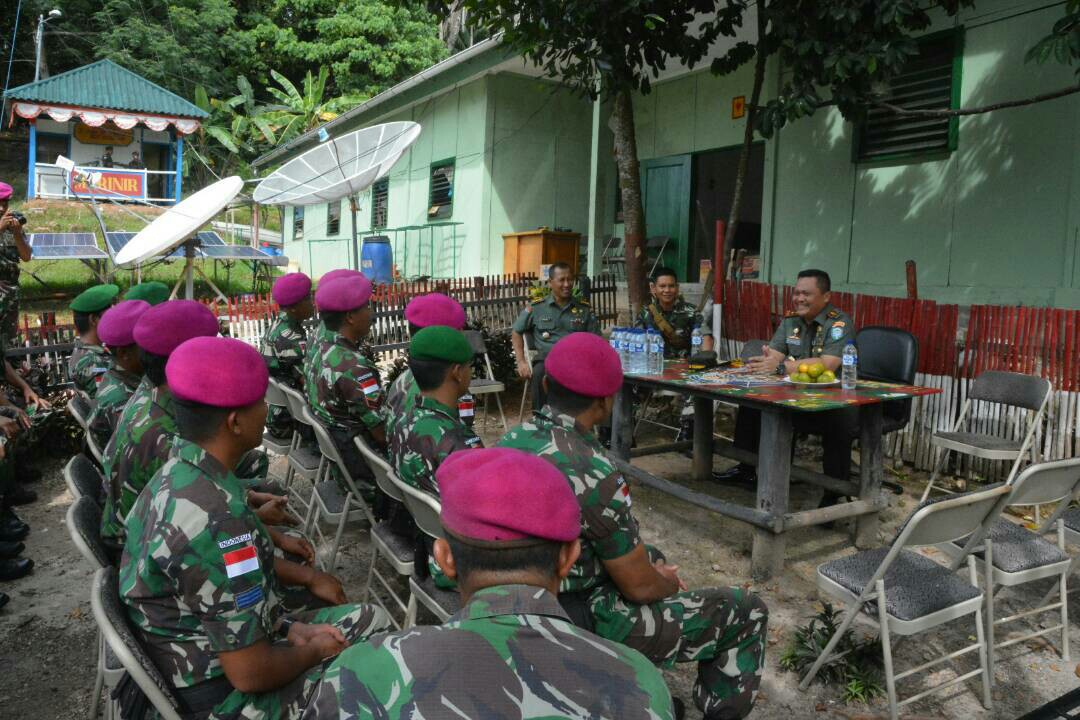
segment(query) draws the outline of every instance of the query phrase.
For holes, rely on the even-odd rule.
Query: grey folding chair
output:
[[[371,528],[376,525],[372,512],[364,500],[354,479],[349,472],[339,451],[325,426],[316,418],[309,408],[305,407],[301,410],[305,417],[305,422],[310,425],[315,434],[319,448],[326,461],[322,478],[314,487],[313,500],[304,524],[305,530],[313,530],[322,535],[318,525],[321,519],[337,524],[326,567],[334,568],[342,536],[347,522],[366,520]],[[334,467],[345,484],[344,490],[333,476]]]
[[[501,401],[501,395],[506,389],[505,384],[495,379],[487,347],[481,332],[469,330],[464,332],[474,353],[478,356],[482,357],[485,373],[483,377],[474,377],[470,383],[469,392],[475,396],[482,396],[484,400],[485,425],[488,417],[488,399],[490,395],[494,394],[504,432],[509,430]]]
[[[70,505],[66,515],[66,524],[73,543],[91,568],[95,570],[111,566],[107,551],[100,539],[101,509],[90,497],[82,496]],[[107,698],[122,678],[125,671],[113,652],[108,651],[101,632],[98,636],[98,654],[94,688],[91,698],[90,719],[96,720],[103,687]],[[114,709],[112,701],[106,701],[105,720],[114,717]]]
[[[372,590],[376,580],[403,613],[408,614],[408,604],[401,594],[379,570],[377,564],[380,557],[386,561],[400,578],[409,578],[414,572],[414,546],[415,538],[394,532],[391,521],[385,521],[373,526],[371,531],[372,547],[372,557],[362,601],[372,600],[385,610],[396,628],[400,630],[401,626],[378,593]],[[376,483],[380,490],[393,500],[403,504],[403,494],[394,479],[396,475],[393,469],[381,455],[370,448],[362,437],[358,436],[353,440],[375,476]]]
[[[146,652],[131,626],[119,595],[118,576],[116,569],[111,567],[102,567],[96,573],[93,580],[91,599],[92,612],[106,643],[125,670],[163,720],[181,720],[178,703],[173,689],[162,675]]]
[[[971,552],[981,557],[986,593],[986,621],[990,674],[994,669],[996,648],[1003,648],[1057,631],[1061,632],[1061,652],[1064,662],[1070,659],[1068,629],[1067,580],[1072,560],[1065,549],[1066,525],[1063,518],[1069,503],[1080,491],[1080,458],[1035,464],[1026,469],[1013,481],[1006,505],[1027,506],[1058,502],[1058,508],[1039,530],[1032,531],[999,515],[989,526],[983,542]],[[1012,587],[1051,577],[1057,577],[1058,602],[1048,603],[1046,597],[1037,607],[999,619],[995,618],[995,586]],[[1045,628],[999,643],[995,641],[996,628],[1008,623],[1054,611],[1060,612],[1060,624]],[[954,557],[962,553],[963,539],[940,546],[942,550]],[[1057,543],[1051,542],[1044,538],[1046,531],[1055,526],[1057,530]]]
[[[314,497],[314,488],[325,472],[327,461],[321,452],[302,443],[299,429],[294,434],[293,442],[288,454],[288,469],[286,475],[286,487],[289,493],[291,503],[294,498],[302,508],[304,517],[310,514]],[[306,401],[300,392],[284,384],[277,385],[284,395],[291,416],[296,423],[310,427]],[[303,482],[297,482],[298,477]]]
[[[615,236],[610,236],[606,242],[601,257],[601,264],[604,269],[620,277],[625,278],[626,270],[626,261],[624,244],[623,239]]]
[[[524,422],[524,412],[526,401],[530,393],[531,387],[531,380],[525,379],[520,403],[518,423]],[[527,336],[523,336],[523,347],[527,360],[531,367],[535,355],[535,351],[530,350]],[[533,408],[534,411],[541,408]]]
[[[456,590],[445,590],[436,586],[434,579],[429,575],[421,580],[414,571],[409,580],[410,596],[405,625],[406,629],[415,625],[419,603],[435,615],[440,622],[444,622],[461,608],[461,596]],[[403,500],[419,529],[432,540],[443,537],[443,532],[440,519],[441,506],[438,499],[429,494],[406,484],[398,479],[397,483],[402,493]]]
[[[648,274],[651,277],[664,260],[664,254],[671,241],[670,236],[655,236],[647,239],[645,243],[645,248],[646,262],[652,259],[652,264]]]
[[[891,546],[864,551],[820,565],[817,570],[817,584],[822,593],[844,601],[847,607],[839,627],[798,687],[805,690],[860,612],[875,610],[880,631],[891,719],[897,720],[899,707],[981,674],[984,707],[991,708],[990,677],[982,616],[983,591],[979,588],[974,557],[968,555],[969,576],[966,581],[953,571],[906,548],[936,545],[969,536],[968,549],[976,544],[990,515],[999,511],[1004,498],[1010,491],[1009,487],[1000,486],[979,492],[947,499],[918,508],[908,519]],[[890,635],[914,635],[971,614],[975,615],[977,642],[966,647],[900,673],[894,673]],[[979,668],[899,701],[895,682],[974,651],[978,652]]]
[[[99,470],[86,455],[79,453],[71,458],[64,468],[63,475],[68,488],[74,498],[86,497],[100,508],[103,507],[106,492],[104,479]]]
[[[287,456],[292,449],[296,441],[296,433],[294,432],[292,438],[288,441],[274,436],[267,431],[263,435],[262,447],[272,454],[280,456]],[[265,397],[268,406],[283,408],[289,413],[288,401],[279,381],[272,377],[270,377]],[[291,473],[287,470],[285,481],[287,487],[289,482]]]
[[[76,392],[69,400],[66,406],[69,412],[77,421],[85,432],[88,428],[88,420],[91,410],[90,402],[84,394]]]
[[[931,438],[931,444],[942,449],[922,497],[924,501],[929,495],[950,452],[954,451],[987,460],[1013,461],[1006,482],[1010,481],[1016,474],[1026,453],[1031,449],[1033,462],[1038,461],[1038,449],[1032,444],[1042,420],[1052,389],[1048,380],[1018,373],[995,371],[988,371],[977,377],[971,386],[958,418],[950,432],[935,432]],[[978,432],[970,426],[969,414],[975,401],[999,404],[1003,409],[1014,408],[1025,413],[1028,419],[1027,429],[1022,440]]]

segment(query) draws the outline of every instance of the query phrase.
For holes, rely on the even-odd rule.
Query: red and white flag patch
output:
[[[471,400],[461,400],[458,404],[459,418],[473,417],[475,412],[475,403]]]
[[[249,545],[226,553],[225,552],[224,557],[227,575],[230,579],[258,570],[260,566],[255,546]]]
[[[370,375],[360,380],[360,386],[365,395],[371,395],[377,393],[379,390],[379,385],[377,381],[374,377]]]

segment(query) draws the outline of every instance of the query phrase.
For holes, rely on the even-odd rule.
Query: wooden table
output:
[[[888,505],[881,491],[883,477],[882,428],[882,407],[884,402],[940,393],[941,389],[861,381],[854,390],[844,391],[838,386],[821,387],[795,385],[778,380],[776,384],[752,386],[720,384],[704,375],[690,373],[684,361],[667,361],[663,376],[626,375],[615,405],[612,433],[612,451],[624,473],[636,480],[704,508],[754,525],[754,534],[751,569],[755,580],[764,580],[783,571],[786,531],[855,516],[856,520],[855,544],[862,549],[876,544],[878,513]],[[711,481],[714,452],[746,463],[757,464],[757,500],[754,509],[712,497],[650,474],[630,464],[631,450],[633,391],[634,386],[692,395],[694,406],[693,475],[696,480]],[[792,414],[842,409],[857,406],[860,411],[860,474],[857,482],[837,479],[791,465]],[[760,453],[756,454],[735,448],[730,442],[713,438],[713,403],[716,399],[761,410]],[[788,504],[791,477],[819,485],[838,494],[856,498],[849,503],[791,513]],[[633,450],[635,456],[686,448],[689,443],[674,443]]]

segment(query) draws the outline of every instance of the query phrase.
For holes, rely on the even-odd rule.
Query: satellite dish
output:
[[[359,193],[387,174],[404,153],[420,135],[421,125],[410,121],[397,121],[365,128],[326,141],[285,164],[262,181],[255,190],[253,198],[256,203],[298,206],[330,202]]]
[[[214,183],[188,197],[159,216],[131,239],[116,255],[115,262],[119,265],[130,265],[144,262],[152,258],[168,254],[228,205],[243,187],[243,180],[237,176],[231,176]]]

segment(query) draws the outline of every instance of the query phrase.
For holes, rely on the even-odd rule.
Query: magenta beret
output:
[[[11,185],[0,181],[0,200],[4,200],[12,198],[13,193],[13,189]]]
[[[106,310],[99,321],[97,331],[99,338],[105,345],[113,347],[123,347],[134,343],[134,327],[141,316],[151,307],[148,302],[141,300],[125,300]]]
[[[342,268],[329,271],[321,276],[319,280],[320,284],[328,282],[339,277],[353,277],[362,275],[362,273],[355,270]]]
[[[621,386],[623,377],[619,357],[606,341],[597,335],[577,331],[558,341],[548,354],[544,362],[546,374],[568,390],[587,397],[607,397],[615,394]]]
[[[296,272],[283,275],[275,281],[272,290],[272,297],[279,306],[286,307],[296,304],[310,296],[312,281],[305,273]]]
[[[268,384],[268,369],[261,355],[255,348],[240,340],[221,337],[195,337],[184,342],[172,352],[166,366],[166,377],[170,392],[178,399],[223,408],[247,407],[264,397]]]
[[[167,356],[182,343],[194,337],[207,336],[216,336],[219,330],[217,318],[210,309],[198,302],[191,300],[171,300],[152,307],[144,312],[135,325],[133,334],[135,342],[145,351],[162,356]]]
[[[355,276],[339,276],[327,282],[320,282],[316,295],[316,303],[321,311],[343,312],[352,310],[362,307],[367,304],[372,294],[372,283],[360,273]]]
[[[488,542],[502,542],[536,539],[569,543],[580,535],[580,507],[568,480],[554,465],[532,454],[509,448],[490,448],[454,452],[435,471],[441,502],[441,521],[446,530],[458,538]]]
[[[441,293],[432,293],[413,298],[408,304],[405,310],[405,316],[408,322],[418,327],[423,328],[431,326],[446,326],[458,330],[463,330],[467,321],[465,311],[459,302]]]

